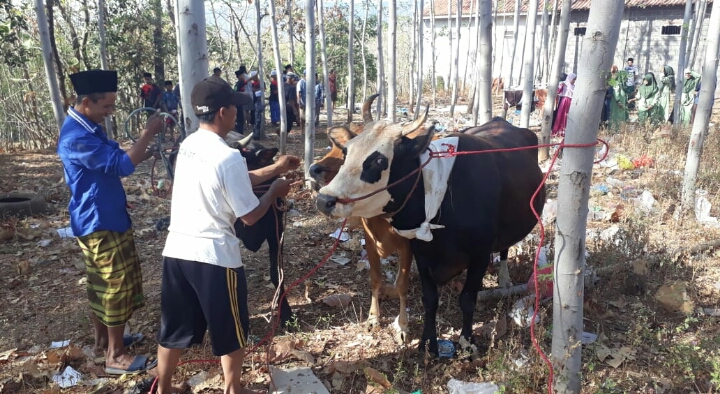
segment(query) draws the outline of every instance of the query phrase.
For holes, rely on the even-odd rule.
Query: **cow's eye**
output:
[[[379,157],[375,162],[377,166],[383,168],[387,168],[387,158],[383,157]]]

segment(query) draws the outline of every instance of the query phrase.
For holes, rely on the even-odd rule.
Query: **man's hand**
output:
[[[294,170],[298,168],[300,164],[300,160],[298,157],[289,155],[284,155],[279,157],[275,164],[277,168],[277,171],[281,174]]]
[[[142,133],[148,133],[152,136],[156,135],[162,131],[163,126],[164,118],[156,112],[148,118],[145,129]]]
[[[276,179],[271,185],[269,191],[271,194],[277,198],[285,197],[289,193],[290,189],[291,182],[287,180],[283,179]]]

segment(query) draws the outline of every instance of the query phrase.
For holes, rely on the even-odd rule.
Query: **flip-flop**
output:
[[[136,355],[133,360],[130,366],[126,369],[110,367],[105,367],[105,373],[112,375],[122,375],[127,374],[132,375],[140,373],[148,370],[154,368],[157,364],[157,360],[148,363],[148,356],[140,355]]]
[[[123,344],[125,348],[131,347],[132,346],[140,342],[144,339],[144,335],[141,333],[134,333],[136,334],[124,335],[123,338]]]

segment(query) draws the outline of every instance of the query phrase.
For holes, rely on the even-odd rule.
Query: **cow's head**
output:
[[[344,154],[344,163],[332,181],[320,189],[316,204],[319,210],[325,214],[340,217],[358,216],[368,218],[381,215],[391,210],[390,203],[397,205],[399,198],[404,200],[405,196],[393,196],[390,191],[384,189],[393,181],[399,179],[419,166],[419,155],[426,150],[433,137],[434,126],[424,130],[423,125],[427,117],[427,108],[425,113],[415,121],[403,124],[395,124],[381,120],[367,123],[362,133],[358,135],[345,127],[333,127],[328,132],[333,145],[338,147]],[[374,192],[378,192],[371,196],[354,202],[345,201],[365,196]]]
[[[330,151],[321,159],[313,163],[309,170],[310,175],[317,186],[323,186],[331,182],[337,174],[345,159],[345,155],[341,146],[337,145],[331,136],[332,127],[328,133],[331,146]],[[368,123],[373,121],[371,113],[371,106],[375,98],[380,95],[375,94],[366,99],[363,105],[362,111],[364,123]],[[352,134],[357,135],[363,131],[363,127],[351,123],[347,126]]]
[[[274,163],[274,157],[280,151],[276,148],[266,148],[260,144],[254,141],[252,141],[253,133],[250,133],[249,135],[240,140],[230,143],[231,147],[239,150],[243,157],[245,158],[248,170],[254,170],[265,167]]]

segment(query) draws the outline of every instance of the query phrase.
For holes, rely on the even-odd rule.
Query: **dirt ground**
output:
[[[596,279],[585,292],[584,331],[598,337],[583,346],[583,393],[710,393],[720,390],[720,253],[709,247],[703,254],[688,248],[720,239],[720,226],[699,223],[692,213],[681,222],[675,220],[689,131],[677,129],[665,134],[631,125],[615,136],[602,133],[610,142],[610,159],[594,167],[588,224],[587,264]],[[344,266],[330,260],[316,274],[289,291],[289,302],[300,318],[292,331],[277,330],[269,355],[262,346],[245,364],[245,381],[255,389],[267,389],[270,381],[267,367],[308,366],[331,393],[444,393],[451,378],[467,382],[494,382],[510,393],[539,393],[547,390],[548,371],[532,345],[528,328],[518,326],[508,314],[521,296],[478,303],[475,317],[478,354],[457,353],[455,358],[424,361],[415,348],[422,328],[422,308],[419,278],[412,274],[408,309],[412,342],[402,347],[394,342],[391,324],[398,312],[397,300],[381,301],[381,328],[370,333],[364,325],[370,302],[368,270],[361,258],[361,230],[352,230],[333,255],[350,259]],[[0,222],[0,352],[0,393],[132,393],[148,387],[149,375],[105,377],[102,360],[91,353],[92,337],[86,302],[84,270],[79,248],[74,238],[60,238],[56,230],[70,226],[67,211],[68,191],[54,150],[30,152],[0,152],[0,193],[23,190],[44,195],[50,209],[49,214]],[[146,305],[130,321],[131,332],[142,332],[147,338],[131,350],[137,354],[156,354],[155,334],[158,329],[162,250],[167,231],[155,229],[158,220],[169,215],[170,200],[154,194],[150,176],[153,160],[148,160],[124,181],[142,263]],[[285,276],[288,284],[303,276],[326,256],[335,240],[328,236],[339,227],[340,221],[322,216],[313,207],[312,193],[297,186],[290,195],[295,207],[288,213],[285,241]],[[243,250],[250,293],[251,341],[255,343],[269,332],[270,306],[274,291],[269,279],[267,247],[254,254]],[[185,352],[175,378],[192,392],[221,393],[222,374],[207,342]],[[720,172],[713,162],[720,152],[717,112],[708,136],[698,185],[712,205],[708,216],[720,216]],[[461,319],[456,300],[464,280],[460,276],[442,289],[437,331],[441,337],[457,341]],[[531,262],[539,234],[537,227],[521,248],[515,248],[510,268],[513,283],[526,283],[532,272]],[[552,325],[552,301],[544,300],[536,333],[544,352],[550,352]],[[63,390],[51,378],[69,366],[82,374],[82,380]],[[288,152],[302,157],[304,138],[297,128],[288,136]],[[549,262],[553,257],[553,201],[546,205]],[[317,131],[315,146],[316,159],[328,152],[324,126]],[[616,168],[627,158],[637,159],[649,157],[654,163],[631,169]],[[549,200],[556,199],[558,173],[554,168],[547,185]],[[350,295],[347,305],[330,305],[324,301],[328,295]],[[433,111],[430,116],[451,128],[453,123],[446,112]],[[383,266],[389,283],[393,281],[396,261],[390,258]],[[498,285],[492,273],[485,277],[484,288]],[[71,345],[51,350],[52,341],[68,341]],[[265,146],[277,146],[277,137],[271,132]],[[158,162],[154,182],[165,174]],[[346,111],[337,109],[336,118],[346,119]]]

